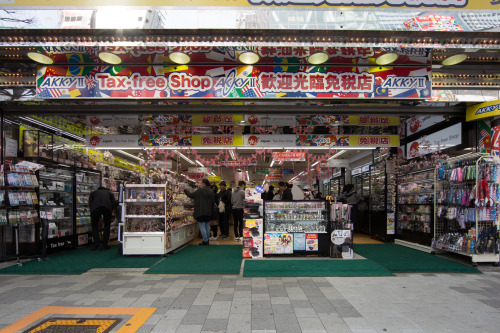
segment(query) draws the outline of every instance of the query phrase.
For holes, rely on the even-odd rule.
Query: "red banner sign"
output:
[[[305,161],[305,152],[273,152],[273,160],[278,161]]]

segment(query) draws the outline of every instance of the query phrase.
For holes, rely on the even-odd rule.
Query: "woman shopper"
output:
[[[215,199],[214,192],[210,188],[210,183],[207,179],[203,179],[201,183],[201,187],[190,193],[186,188],[184,191],[186,195],[194,200],[194,211],[193,216],[198,222],[200,230],[203,240],[199,245],[209,245],[209,241],[210,231],[209,222],[213,212],[215,204]]]
[[[339,201],[351,205],[351,224],[356,225],[358,221],[358,203],[364,200],[364,199],[360,194],[355,191],[354,186],[353,184],[346,184],[343,189],[342,193],[339,197]]]

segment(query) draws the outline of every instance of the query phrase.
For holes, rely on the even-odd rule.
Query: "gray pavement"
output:
[[[500,332],[500,270],[496,268],[485,269],[484,274],[398,274],[394,277],[326,277],[246,278],[234,275],[215,276],[203,275],[155,275],[143,274],[143,269],[94,269],[82,275],[70,276],[60,276],[0,275],[0,330],[30,314],[46,306],[89,307],[153,307],[158,308],[137,332],[336,332]],[[121,329],[119,324],[112,332]]]

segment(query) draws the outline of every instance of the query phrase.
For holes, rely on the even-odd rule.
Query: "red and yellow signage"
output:
[[[278,161],[294,161],[301,162],[305,161],[306,153],[304,152],[273,152],[272,157],[273,155],[273,160]]]
[[[200,147],[207,146],[227,146],[225,147],[234,146],[243,146],[243,136],[239,135],[192,135],[192,145]]]
[[[137,66],[131,67],[109,66],[65,66],[41,67],[37,72],[36,89],[37,97],[50,99],[57,98],[154,98],[219,99],[224,98],[251,99],[270,98],[274,99],[291,98],[310,98],[389,99],[423,99],[431,96],[430,67],[392,67],[379,71],[370,70],[363,66],[339,67],[316,66],[318,67],[292,66],[287,65],[273,66],[181,66],[174,71],[166,71],[164,66]]]

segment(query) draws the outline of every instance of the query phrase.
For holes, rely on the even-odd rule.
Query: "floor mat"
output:
[[[190,245],[161,261],[144,273],[149,274],[239,274],[242,260],[242,245],[212,245],[208,246]]]
[[[120,256],[109,261],[100,264],[95,268],[148,268],[152,266],[162,259],[163,259],[163,256],[139,256]]]
[[[391,244],[354,244],[354,252],[385,267],[390,271],[394,273],[447,273],[482,273],[475,268],[427,253],[402,246]]]
[[[62,252],[55,253],[48,256],[48,260],[41,260],[43,261],[33,260],[24,262],[22,266],[14,265],[0,269],[0,274],[35,274],[76,275],[81,274],[95,267],[113,259],[119,256],[117,246],[110,246],[110,249],[99,251],[90,251],[91,247],[84,247]]]
[[[271,276],[284,277],[305,276],[309,277],[320,276],[349,276],[353,277],[358,276],[393,276],[393,274],[383,267],[371,261],[367,260],[318,259],[313,260],[273,259],[265,260],[246,260],[244,266],[243,277],[267,277]]]

